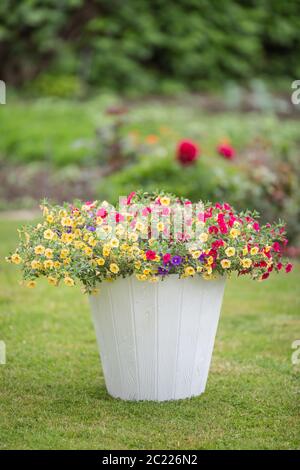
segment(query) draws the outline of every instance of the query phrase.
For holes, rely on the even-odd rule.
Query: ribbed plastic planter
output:
[[[204,392],[210,364],[222,301],[225,283],[225,279],[206,281],[198,277],[181,279],[174,275],[156,283],[141,282],[132,277],[102,284],[100,293],[90,297],[93,317],[106,385],[110,395],[127,400],[149,400],[160,401],[181,399],[199,395]]]

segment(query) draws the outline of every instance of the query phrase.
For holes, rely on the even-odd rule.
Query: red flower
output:
[[[99,217],[104,218],[106,217],[108,213],[107,212],[104,208],[102,208],[98,210],[96,214],[98,218]]]
[[[170,262],[171,256],[168,252],[167,254],[163,255],[163,263],[166,264]]]
[[[291,271],[293,267],[294,266],[290,263],[288,263],[285,268],[286,273],[292,272]]]
[[[279,243],[280,242],[275,242],[274,241],[273,246],[274,251],[279,252],[281,251],[281,247]]]
[[[281,270],[283,266],[281,262],[280,261],[277,265],[277,269],[280,270]]]
[[[210,234],[217,234],[218,232],[218,227],[214,225],[212,226],[210,226],[208,230]]]
[[[253,229],[256,231],[260,231],[260,226],[258,222],[254,222],[253,225]]]
[[[146,251],[146,256],[147,260],[154,260],[156,256],[156,252],[151,250],[147,250],[149,251]]]
[[[127,205],[128,205],[130,204],[132,199],[135,195],[136,194],[135,192],[131,192],[127,198]]]
[[[263,274],[262,277],[263,280],[267,279],[269,276],[269,272],[267,272]]]
[[[230,145],[226,143],[222,143],[224,144],[220,144],[217,148],[218,153],[228,160],[233,160],[235,156],[235,149]]]
[[[116,222],[118,223],[124,221],[124,216],[122,214],[118,213],[116,213],[115,218]]]
[[[183,165],[188,165],[193,163],[197,158],[199,154],[199,149],[197,145],[198,144],[196,144],[190,140],[183,140],[179,142],[177,149],[177,158],[179,162]]]

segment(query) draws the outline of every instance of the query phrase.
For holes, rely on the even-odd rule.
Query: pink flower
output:
[[[277,252],[280,252],[281,251],[281,247],[279,243],[278,242],[274,242],[273,245],[273,250]]]
[[[171,257],[172,256],[168,253],[164,255],[163,258],[163,263],[166,264],[170,262]]]
[[[179,142],[177,149],[177,158],[179,162],[183,165],[189,165],[193,163],[198,157],[199,153],[199,148],[196,143],[190,140],[183,140]]]
[[[122,214],[118,213],[116,213],[115,218],[116,222],[118,223],[124,221],[124,216]]]
[[[106,217],[108,213],[107,212],[104,208],[100,208],[97,212],[97,214],[96,212],[97,217],[105,218]]]
[[[277,265],[277,269],[280,270],[281,270],[283,266],[281,262],[280,261]]]
[[[226,143],[225,143],[218,145],[217,150],[220,155],[229,160],[233,160],[235,156],[235,149],[230,145]]]
[[[290,263],[288,263],[285,268],[286,273],[288,273],[292,271],[293,267],[294,266]]]
[[[260,231],[260,226],[258,222],[254,222],[253,225],[253,229],[256,231]]]
[[[131,192],[127,198],[127,205],[128,205],[130,204],[132,199],[135,195],[136,194],[135,192]]]
[[[147,260],[154,260],[156,256],[156,252],[151,250],[147,250],[146,252],[146,256]]]
[[[151,209],[148,207],[144,208],[142,211],[142,215],[144,216],[148,216],[149,213],[151,213]]]

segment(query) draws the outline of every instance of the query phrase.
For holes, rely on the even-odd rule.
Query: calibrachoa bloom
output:
[[[63,284],[69,288],[81,282],[86,292],[93,292],[102,281],[112,281],[118,278],[134,275],[137,280],[155,282],[175,274],[182,278],[200,276],[207,281],[234,272],[240,275],[249,274],[253,279],[262,280],[267,279],[272,272],[284,271],[289,273],[293,267],[281,257],[287,241],[283,223],[260,225],[257,216],[248,211],[239,214],[228,203],[209,203],[193,206],[190,201],[167,193],[152,193],[132,192],[127,198],[127,204],[124,209],[121,203],[114,207],[105,202],[91,201],[74,205],[52,206],[45,201],[42,206],[44,221],[34,226],[24,226],[20,232],[20,242],[14,253],[7,258],[8,262],[21,266],[26,287],[35,288],[36,280],[41,277],[46,277],[50,285],[56,286]],[[176,217],[185,210],[189,210],[187,223],[175,226]]]
[[[177,149],[177,158],[182,165],[189,165],[193,163],[198,157],[199,153],[199,147],[193,141],[189,140],[183,140],[179,142]]]

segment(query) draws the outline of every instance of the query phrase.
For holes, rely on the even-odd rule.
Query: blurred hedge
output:
[[[18,1],[2,0],[0,4],[0,76],[9,83],[18,86],[37,78],[47,76],[37,83],[43,87],[50,81],[49,89],[57,93],[58,86],[51,85],[51,77],[54,81],[59,77],[68,83],[67,87],[62,86],[62,93],[77,92],[78,87],[74,77],[81,83],[124,91],[152,92],[157,91],[173,92],[186,87],[196,90],[208,84],[220,85],[227,80],[248,80],[257,75],[271,80],[285,78],[294,79],[300,76],[300,4],[299,0],[188,0],[71,0],[26,0]]]

